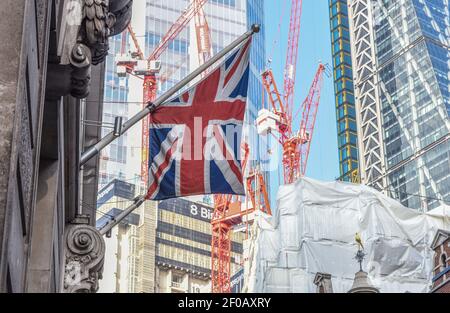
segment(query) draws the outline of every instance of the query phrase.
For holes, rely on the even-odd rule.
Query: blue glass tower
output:
[[[250,123],[254,124],[256,120],[259,111],[263,106],[263,98],[262,100],[263,87],[261,83],[261,74],[264,69],[266,58],[265,48],[264,19],[264,1],[256,0],[247,0],[247,26],[248,30],[253,24],[259,24],[261,27],[261,31],[253,37],[251,56],[251,70],[249,82],[248,99],[248,107],[247,118]],[[252,147],[253,147],[254,157],[260,160],[267,160],[267,147],[260,145],[259,138],[255,128],[249,135],[249,140]]]
[[[102,136],[106,136],[110,131],[116,117],[122,117],[124,123],[127,119],[128,115],[128,103],[127,103],[129,91],[128,78],[119,78],[116,73],[115,56],[121,53],[122,43],[124,39],[126,43],[126,49],[129,49],[129,41],[127,32],[122,33],[109,39],[110,52],[106,59],[106,64],[104,86],[103,121]],[[103,150],[101,154],[101,162],[103,166],[99,173],[100,177],[99,183],[101,188],[116,178],[126,181],[127,145],[127,139],[128,135],[125,134]],[[106,162],[109,163],[109,169],[106,169]]]
[[[334,84],[338,141],[340,172],[340,180],[347,181],[359,181],[358,143],[355,102],[353,80],[353,74],[351,54],[349,24],[347,4],[347,0],[329,0],[329,5],[330,23],[332,47],[333,71]]]
[[[450,97],[449,93],[450,65],[450,13],[448,1],[440,0],[409,0],[385,1],[349,0],[352,35],[352,49],[355,77],[355,92],[358,107],[360,138],[360,156],[365,165],[363,171],[363,182],[381,189],[394,198],[398,199],[406,206],[426,211],[430,210],[450,201]]]

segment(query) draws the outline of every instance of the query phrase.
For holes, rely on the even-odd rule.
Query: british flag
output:
[[[154,200],[161,200],[175,197],[210,194],[233,194],[244,195],[243,177],[241,163],[240,143],[245,112],[249,77],[249,61],[251,38],[233,52],[226,60],[193,87],[161,106],[151,115],[149,161],[149,186],[147,198]]]

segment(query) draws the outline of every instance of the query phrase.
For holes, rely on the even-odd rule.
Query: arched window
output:
[[[440,259],[441,263],[440,261],[441,265],[441,270],[444,270],[447,266],[447,257],[445,253],[442,253],[441,256],[441,261]]]

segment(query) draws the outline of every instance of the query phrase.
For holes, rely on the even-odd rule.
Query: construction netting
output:
[[[437,229],[450,230],[450,207],[443,204],[440,208],[424,213],[404,207],[394,200],[367,186],[340,182],[326,183],[307,178],[302,178],[294,184],[280,187],[277,199],[278,207],[273,217],[261,213],[256,216],[251,237],[244,245],[245,271],[244,292],[268,293],[273,292],[285,292],[314,293],[317,288],[314,284],[314,278],[317,272],[331,274],[333,291],[338,293],[350,291],[355,275],[359,268],[355,256],[358,249],[354,234],[359,233],[362,238],[366,255],[362,269],[367,272],[372,284],[383,292],[428,292],[431,281],[433,261],[433,251],[429,248]]]

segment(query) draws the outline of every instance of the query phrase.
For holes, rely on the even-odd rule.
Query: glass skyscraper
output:
[[[329,0],[329,7],[331,36],[332,46],[333,72],[335,95],[339,156],[340,172],[340,180],[354,182],[359,181],[358,143],[355,102],[354,93],[352,65],[347,0]]]
[[[353,64],[362,178],[363,182],[382,190],[406,206],[424,211],[430,210],[450,201],[450,96],[449,92],[450,66],[450,13],[448,0],[401,0],[389,1],[349,0],[349,10]]]
[[[261,25],[261,32],[253,37],[251,54],[250,58],[251,66],[250,64],[251,69],[249,81],[248,99],[247,103],[248,107],[247,120],[254,125],[259,111],[263,106],[262,100],[263,87],[261,80],[261,73],[263,72],[266,60],[264,28],[264,1],[258,0],[247,0],[247,28],[249,29],[253,24],[257,24]],[[259,137],[255,129],[249,135],[250,144],[253,148],[253,157],[257,160],[264,161],[268,160],[267,147],[263,144],[259,142]]]
[[[125,42],[125,47],[129,50],[129,45],[127,33],[123,33],[109,39],[110,48],[110,52],[106,59],[106,65],[104,85],[103,121],[102,136],[104,137],[111,131],[116,117],[123,117],[125,123],[129,115],[127,101],[129,91],[128,78],[119,78],[116,73],[115,56],[121,53],[123,39]],[[100,169],[99,190],[116,178],[126,180],[126,168],[128,148],[126,146],[128,134],[124,134],[101,152],[100,161]]]

